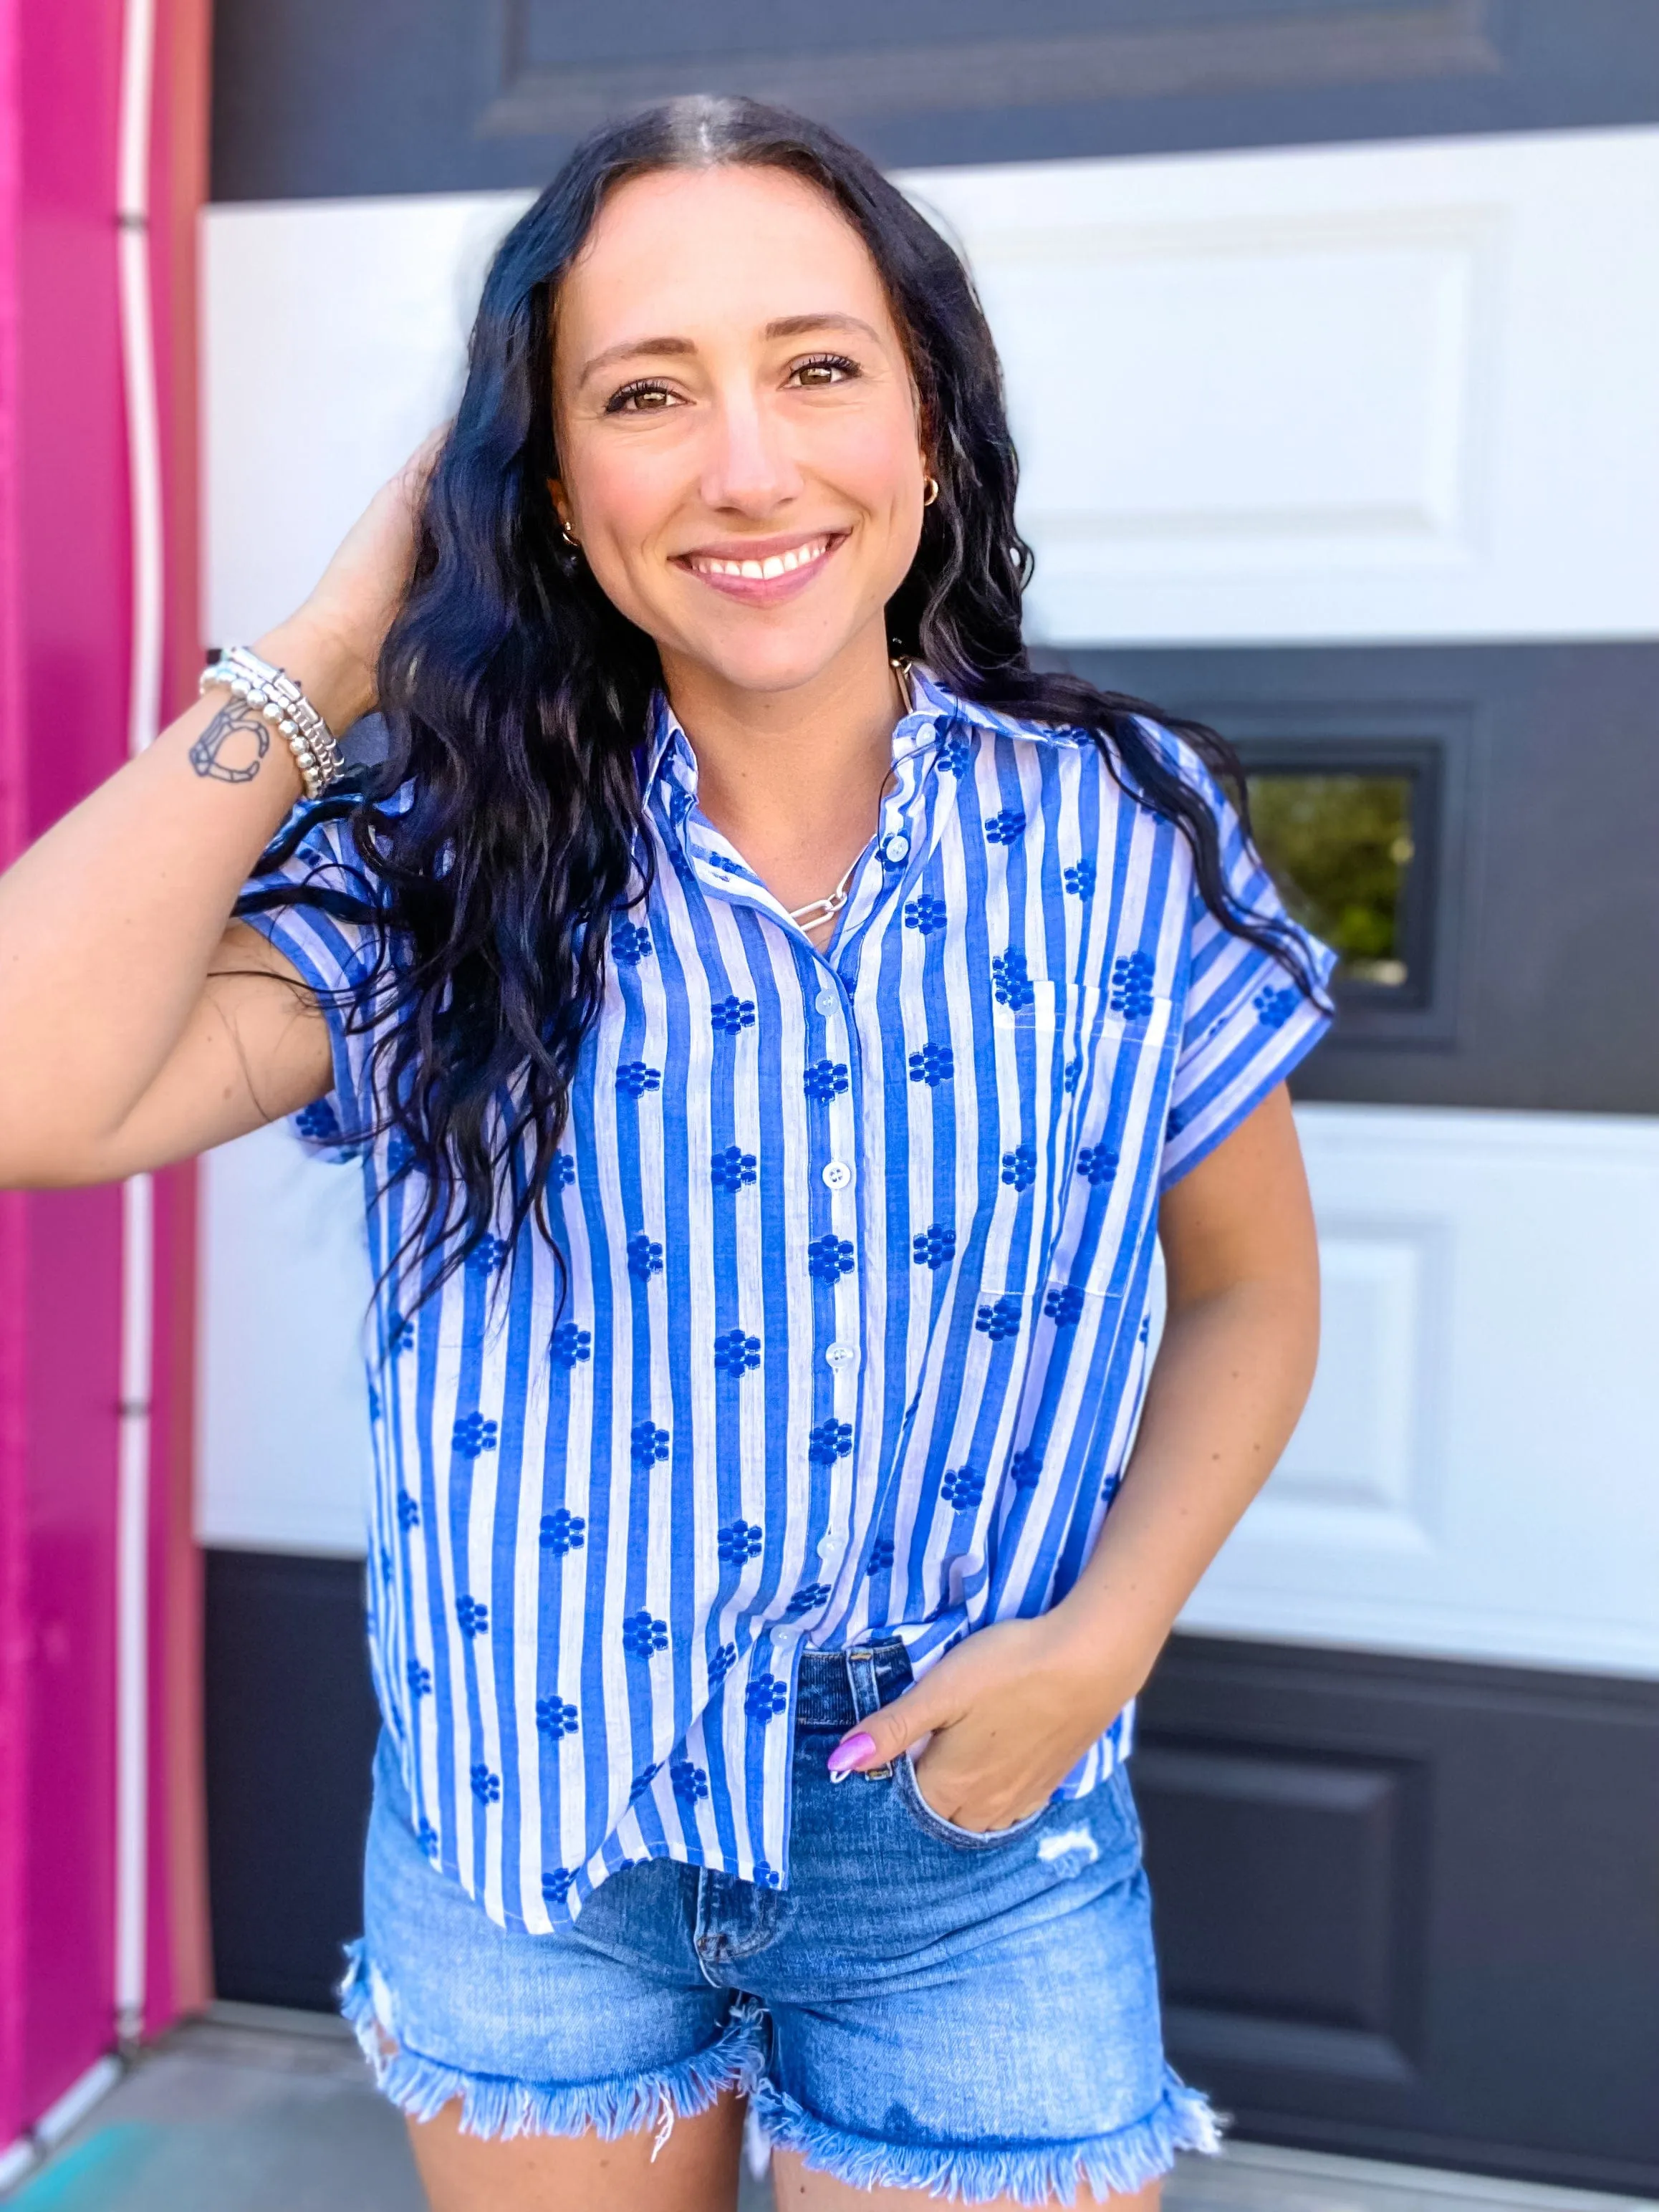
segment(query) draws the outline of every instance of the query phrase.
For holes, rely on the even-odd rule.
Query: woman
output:
[[[1288,923],[1219,784],[1220,741],[1028,664],[1018,625],[1025,571],[996,357],[966,276],[948,246],[863,158],[817,126],[740,101],[693,100],[596,136],[507,238],[489,275],[455,423],[365,514],[304,606],[168,732],[27,854],[2,884],[0,1168],[16,1182],[91,1182],[157,1166],[289,1113],[323,1152],[362,1161],[376,1284],[370,1381],[378,1470],[368,1593],[382,1736],[360,1945],[344,1994],[440,2210],[731,2205],[745,2099],[752,2100],[787,2205],[1152,2203],[1177,2148],[1214,2147],[1214,2120],[1163,2061],[1139,1836],[1125,1772],[1133,1700],[1186,1596],[1275,1461],[1306,1396],[1317,1334],[1316,1243],[1283,1079],[1323,1029],[1328,956]],[[378,703],[392,733],[386,763],[292,812],[333,767],[331,736]],[[1167,1261],[1169,1320],[1146,1384],[1153,1241]]]

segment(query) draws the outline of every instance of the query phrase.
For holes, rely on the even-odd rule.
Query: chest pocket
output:
[[[1031,981],[1018,1005],[996,1005],[993,1014],[999,1157],[996,1183],[980,1193],[984,1236],[981,1282],[990,1296],[1029,1301],[1044,1283],[1057,1280],[1091,1293],[1109,1290],[1146,1147],[1159,1143],[1173,1067],[1173,1007],[1169,998],[1140,996],[1129,1011],[1112,1006],[1112,994],[1099,987]]]

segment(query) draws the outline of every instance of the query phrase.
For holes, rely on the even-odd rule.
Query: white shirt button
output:
[[[819,990],[816,1000],[817,1010],[826,1016],[835,1013],[839,1008],[839,998],[833,987],[826,986]]]
[[[882,848],[884,859],[890,864],[896,866],[902,864],[908,857],[910,848],[908,836],[902,832],[895,832],[887,838]]]
[[[830,1160],[822,1169],[822,1180],[827,1187],[833,1190],[840,1190],[849,1187],[854,1180],[854,1170],[849,1164],[840,1160]]]
[[[842,1539],[840,1532],[830,1532],[821,1538],[817,1546],[817,1555],[822,1559],[827,1559],[840,1547]]]
[[[837,1341],[828,1346],[824,1355],[826,1362],[832,1370],[844,1370],[856,1362],[859,1354],[853,1345]]]

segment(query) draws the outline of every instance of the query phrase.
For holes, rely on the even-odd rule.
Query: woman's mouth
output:
[[[727,553],[702,549],[678,557],[677,563],[726,596],[768,603],[789,596],[809,582],[848,534],[844,532],[821,534],[768,550],[758,546],[734,548]]]

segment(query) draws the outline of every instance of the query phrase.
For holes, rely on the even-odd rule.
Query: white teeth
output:
[[[761,580],[773,579],[816,562],[828,550],[829,538],[815,540],[781,555],[769,556],[765,559],[729,560],[714,556],[692,556],[690,566],[702,573],[730,575]]]

